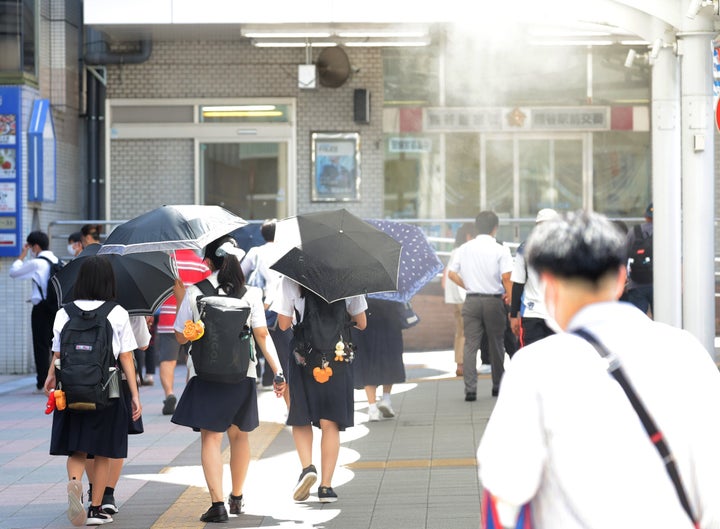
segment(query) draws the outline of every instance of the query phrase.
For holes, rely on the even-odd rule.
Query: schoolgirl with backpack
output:
[[[67,456],[68,493],[68,518],[75,525],[100,525],[114,521],[110,515],[102,511],[102,501],[110,470],[110,459],[126,459],[128,446],[128,421],[139,419],[142,411],[136,380],[132,352],[137,346],[127,311],[112,301],[116,296],[116,284],[112,267],[108,259],[102,256],[92,256],[85,259],[80,269],[74,289],[75,300],[58,311],[53,325],[52,360],[44,386],[46,392],[54,397],[55,406],[49,454]],[[88,453],[94,456],[93,492],[87,513],[82,500],[82,480]],[[120,368],[127,375],[129,391],[131,395],[132,410],[128,410],[121,397]]]
[[[285,386],[275,348],[267,329],[261,289],[247,286],[239,263],[244,253],[232,237],[224,236],[205,247],[205,262],[213,272],[209,277],[185,290],[182,282],[177,280],[174,291],[177,301],[177,311],[174,328],[179,344],[191,342],[188,368],[193,373],[186,386],[171,419],[173,423],[190,427],[201,434],[202,465],[212,504],[199,519],[204,522],[226,522],[229,518],[223,495],[223,466],[221,454],[222,435],[226,432],[230,441],[231,459],[241,463],[231,465],[232,490],[228,499],[229,514],[241,514],[243,510],[243,487],[250,459],[248,433],[259,425],[256,383],[256,359],[252,345],[254,336],[277,380],[274,386],[277,397],[281,396]]]
[[[330,304],[290,279],[283,277],[273,308],[278,314],[278,327],[284,330],[293,327],[288,378],[290,401],[287,424],[292,427],[294,440],[302,468],[301,474],[293,491],[294,501],[304,501],[309,498],[310,490],[319,477],[312,460],[313,427],[320,428],[322,437],[322,454],[320,484],[318,488],[318,500],[323,503],[337,502],[337,495],[332,487],[332,479],[339,452],[339,432],[354,425],[354,409],[352,363],[354,352],[350,340],[350,327],[365,330],[367,302],[364,296],[356,296]]]

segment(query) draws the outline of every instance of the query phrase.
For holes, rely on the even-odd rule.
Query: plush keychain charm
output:
[[[194,322],[191,320],[187,320],[184,327],[183,334],[185,338],[191,341],[195,341],[201,338],[204,334],[205,329],[204,325],[202,321]]]
[[[56,406],[55,397],[55,392],[54,390],[49,393],[48,399],[46,405],[45,413],[46,415],[51,413],[55,410]]]
[[[53,392],[55,404],[55,408],[59,411],[63,411],[66,407],[66,399],[64,391],[57,389]]]
[[[338,362],[344,361],[345,359],[345,351],[344,353],[345,346],[344,342],[341,340],[336,343],[335,348],[335,356],[334,360]]]
[[[329,367],[329,364],[323,355],[322,363],[321,361],[322,367],[315,367],[313,370],[313,376],[316,381],[321,384],[327,382],[333,373],[332,368]]]

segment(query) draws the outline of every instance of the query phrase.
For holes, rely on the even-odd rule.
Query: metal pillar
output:
[[[681,285],[682,277],[681,182],[680,74],[678,57],[670,45],[659,51],[652,68],[652,177],[654,213],[653,226],[654,235],[653,242],[655,259],[654,268],[654,293],[653,316],[655,320],[682,328],[682,296]]]
[[[716,33],[712,31],[712,21],[697,20],[678,36],[679,51],[681,58],[682,146],[682,250],[683,262],[682,266],[683,326],[698,338],[714,359],[715,316],[714,235],[714,119],[712,104],[712,52],[711,43]]]

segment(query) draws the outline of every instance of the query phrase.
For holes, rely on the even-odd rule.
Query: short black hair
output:
[[[72,244],[72,243],[81,242],[82,240],[82,232],[79,231],[71,233],[68,237],[68,242]]]
[[[98,242],[100,241],[100,234],[102,230],[102,226],[99,224],[87,224],[81,227],[81,231],[82,235],[86,237],[90,236],[94,240]]]
[[[84,258],[79,270],[77,278],[74,287],[73,293],[76,300],[97,300],[106,301],[116,299],[116,284],[115,277],[111,262],[106,256],[100,255],[94,255]]]
[[[40,246],[41,250],[45,251],[49,249],[49,237],[45,232],[39,231],[33,231],[28,234],[26,241],[29,245],[36,245]]]
[[[456,248],[467,242],[467,236],[474,237],[476,233],[476,229],[474,223],[466,222],[461,225],[457,230],[454,245]]]
[[[269,219],[265,220],[261,226],[261,230],[260,231],[263,238],[266,242],[274,242],[276,224],[277,220],[273,218],[274,219]]]
[[[531,233],[528,239],[526,254],[529,264],[540,273],[547,272],[559,277],[568,279],[575,278],[587,280],[595,284],[608,273],[615,272],[627,262],[625,240],[620,231],[608,218],[600,214],[581,210],[567,213],[556,218],[537,225]]]
[[[499,223],[499,218],[494,212],[486,210],[487,211],[481,211],[477,216],[475,222],[476,229],[479,234],[491,234],[494,229],[498,227]]]

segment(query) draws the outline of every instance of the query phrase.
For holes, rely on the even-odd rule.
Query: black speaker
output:
[[[354,89],[354,101],[353,106],[354,114],[354,122],[362,124],[370,124],[370,92],[366,89]]]

